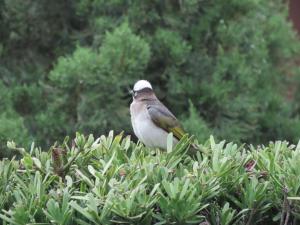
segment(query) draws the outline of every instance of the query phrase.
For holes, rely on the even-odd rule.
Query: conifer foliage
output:
[[[1,0],[0,5],[0,78],[0,137],[1,155],[6,157],[5,148],[6,141],[12,139],[25,146],[34,141],[40,145],[49,147],[54,141],[73,134],[77,131],[99,135],[110,130],[132,132],[130,124],[128,107],[130,99],[128,90],[138,78],[148,79],[153,85],[160,98],[182,122],[188,132],[196,135],[202,140],[206,140],[213,133],[217,139],[253,143],[266,143],[270,140],[285,139],[296,143],[300,135],[299,110],[299,98],[297,90],[299,86],[299,70],[293,62],[300,50],[298,41],[287,19],[287,6],[285,1],[279,0],[268,1],[262,0],[214,0],[189,0],[185,1],[175,0],[160,1],[88,0],[68,1]]]

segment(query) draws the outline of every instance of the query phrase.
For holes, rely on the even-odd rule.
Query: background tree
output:
[[[299,42],[288,21],[286,5],[282,0],[267,1],[259,0],[199,1],[195,0],[183,1],[128,1],[116,0],[42,1],[0,0],[0,49],[1,105],[0,126],[1,146],[5,146],[5,140],[11,137],[26,143],[34,140],[40,145],[49,146],[51,142],[67,134],[72,135],[76,130],[97,135],[111,130],[131,132],[128,107],[130,99],[128,91],[136,80],[142,78],[151,81],[159,97],[180,119],[187,130],[203,140],[211,133],[215,134],[218,138],[242,142],[263,143],[276,139],[285,139],[295,142],[299,139],[300,133],[298,87],[300,73],[293,61],[299,54]]]

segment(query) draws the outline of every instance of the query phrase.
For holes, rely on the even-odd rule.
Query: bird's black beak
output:
[[[132,95],[133,99],[135,94],[134,90],[130,90],[129,93]]]

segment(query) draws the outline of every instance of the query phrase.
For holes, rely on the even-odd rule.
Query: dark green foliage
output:
[[[0,114],[0,149],[1,147],[0,157],[10,157],[14,154],[13,153],[9,151],[5,151],[6,149],[6,145],[5,143],[9,140],[14,140],[18,143],[20,143],[27,144],[28,142],[27,138],[28,134],[24,125],[24,121],[23,120],[20,116],[16,115],[9,115],[5,113],[1,113],[3,114]]]
[[[9,140],[14,140],[19,144],[23,143],[25,146],[28,142],[28,132],[24,124],[24,119],[13,110],[12,99],[13,99],[12,94],[9,90],[0,80],[0,106],[1,110],[0,115],[0,157],[10,157],[13,155],[10,151],[6,151],[6,142]]]
[[[300,45],[287,19],[286,2],[279,0],[270,1],[258,0],[200,1],[196,0],[180,1],[130,1],[116,0],[44,1],[1,0],[0,5],[0,51],[1,63],[0,67],[1,87],[0,105],[5,105],[1,112],[1,146],[5,145],[5,139],[17,137],[20,141],[33,139],[38,143],[46,147],[67,134],[72,135],[77,130],[87,133],[101,134],[111,129],[133,133],[130,124],[128,105],[130,101],[128,91],[137,79],[148,79],[153,85],[159,97],[182,122],[187,131],[204,141],[212,132],[217,138],[252,143],[265,143],[270,140],[285,139],[296,142],[300,137],[299,106],[299,70],[294,62],[299,57]]]
[[[126,22],[112,32],[106,34],[104,41],[98,52],[87,48],[77,48],[71,57],[60,58],[55,67],[51,72],[49,77],[55,89],[49,106],[53,111],[53,116],[62,114],[65,126],[61,127],[62,132],[73,133],[77,130],[89,132],[90,131],[99,134],[106,131],[110,127],[120,130],[130,127],[128,115],[128,104],[124,99],[124,95],[128,87],[137,80],[147,64],[150,56],[150,50],[148,44],[137,36],[132,33]],[[62,121],[58,120],[57,128]]]
[[[198,113],[196,109],[192,103],[190,101],[189,109],[189,113],[187,117],[186,118],[182,118],[183,122],[183,126],[188,130],[191,135],[195,135],[196,136],[198,140],[204,141],[208,138],[210,133],[212,133],[212,129],[209,128],[203,119]],[[197,124],[197,126],[194,125]]]
[[[278,141],[257,149],[244,148],[232,143],[216,143],[212,135],[206,143],[198,145],[204,152],[199,152],[192,158],[186,153],[189,143],[187,136],[167,152],[156,149],[150,149],[130,141],[130,137],[114,136],[112,131],[108,136],[102,136],[95,140],[93,136],[84,136],[77,133],[74,140],[65,139],[61,145],[55,145],[46,152],[32,145],[30,150],[16,147],[13,142],[9,142],[8,146],[22,155],[20,161],[0,160],[0,196],[2,200],[0,204],[0,222],[12,224],[45,223],[84,225],[89,224],[179,224],[200,224],[204,222],[213,225],[245,225],[280,224],[281,217],[292,225],[298,224],[300,220],[300,167],[300,143],[297,146]]]

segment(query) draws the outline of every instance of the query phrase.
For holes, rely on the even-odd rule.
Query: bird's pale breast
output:
[[[167,139],[168,133],[164,130],[156,126],[152,121],[146,107],[145,103],[141,102],[133,101],[130,106],[131,120],[133,128],[135,134],[139,139],[142,142],[147,146],[150,147],[157,147],[165,149],[167,148]],[[174,144],[178,141],[174,139]]]

